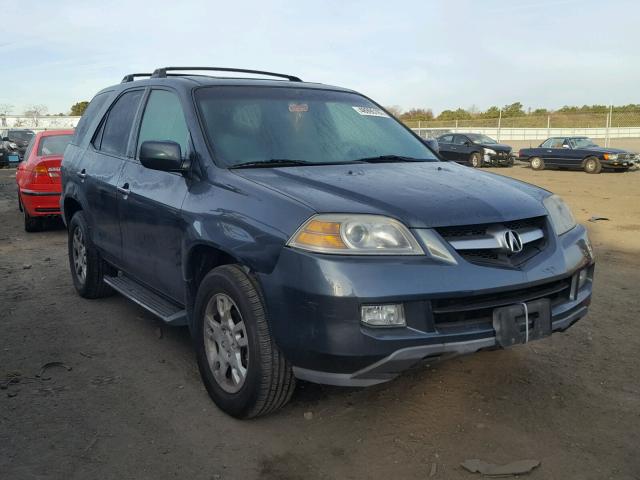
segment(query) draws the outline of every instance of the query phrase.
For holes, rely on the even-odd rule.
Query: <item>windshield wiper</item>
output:
[[[427,159],[421,159],[410,157],[395,155],[382,155],[380,156],[367,157],[358,159],[359,162],[374,163],[380,163],[411,162],[415,162],[430,161]]]
[[[258,161],[254,161],[237,164],[229,167],[230,169],[249,168],[264,168],[277,167],[296,166],[313,165],[316,163],[301,160],[285,159],[268,159],[270,160]]]

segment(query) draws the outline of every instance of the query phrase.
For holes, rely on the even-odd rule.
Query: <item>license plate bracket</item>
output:
[[[523,304],[521,303],[494,309],[493,314],[493,324],[496,334],[496,343],[502,347],[508,347],[516,344],[520,344],[545,337],[551,335],[551,307],[549,299],[541,299],[533,301],[526,302],[526,312]],[[529,327],[527,332],[525,319],[528,314]]]

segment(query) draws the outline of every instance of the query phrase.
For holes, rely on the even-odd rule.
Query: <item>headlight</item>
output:
[[[314,216],[304,223],[290,239],[287,245],[305,250],[323,253],[362,255],[424,255],[423,251],[413,236],[405,226],[396,220],[381,216],[373,215],[322,214]]]
[[[484,148],[484,154],[487,155],[496,155],[496,151],[492,149],[488,148]]]
[[[603,156],[605,160],[610,160],[614,161],[618,159],[618,154],[603,153],[605,154]]]
[[[558,195],[551,195],[543,200],[543,203],[549,214],[550,220],[557,235],[562,235],[576,226],[576,222],[570,210],[563,200]]]

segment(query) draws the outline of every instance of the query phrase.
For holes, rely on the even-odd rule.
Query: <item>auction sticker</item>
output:
[[[309,108],[307,104],[302,104],[290,103],[288,108],[290,112],[295,113],[307,112]]]
[[[369,116],[382,117],[389,118],[389,115],[382,110],[378,108],[373,107],[369,107],[353,106],[352,108],[361,115],[365,116]]]

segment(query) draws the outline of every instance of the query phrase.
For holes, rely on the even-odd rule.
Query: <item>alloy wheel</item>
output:
[[[206,356],[214,378],[217,383],[225,392],[236,393],[241,389],[245,382],[247,375],[249,358],[248,337],[245,325],[240,311],[235,302],[227,295],[223,293],[219,293],[212,296],[205,309],[204,340]]]
[[[76,276],[83,285],[86,282],[87,268],[87,254],[84,236],[81,228],[76,227],[73,233],[72,248],[73,263]]]

